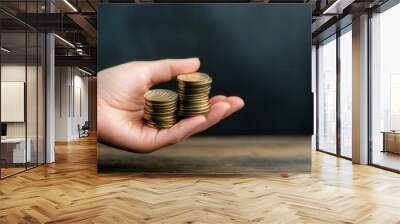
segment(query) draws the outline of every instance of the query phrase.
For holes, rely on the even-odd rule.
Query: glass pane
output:
[[[26,34],[28,39],[27,44],[28,44],[27,59],[27,83],[26,81],[27,89],[26,101],[27,105],[26,109],[27,111],[27,141],[29,145],[31,153],[30,154],[30,159],[27,164],[28,168],[33,167],[37,165],[37,160],[38,156],[37,152],[38,148],[37,137],[38,128],[37,119],[37,109],[38,111],[37,102],[38,94],[37,82],[38,66],[37,68],[38,58],[37,45],[38,37],[36,32],[30,32]]]
[[[340,76],[340,110],[341,132],[341,155],[351,158],[352,156],[352,34],[351,30],[341,35],[340,40]]]
[[[0,147],[0,177],[4,177],[22,171],[45,161],[45,78],[44,72],[45,58],[45,35],[29,28],[22,22],[12,18],[5,14],[0,12],[0,20],[4,21],[0,24],[2,54],[1,63],[1,102],[2,141]],[[0,1],[0,7],[14,14],[31,13],[41,13],[45,12],[45,0],[35,1]],[[35,24],[37,16],[27,17],[29,23]]]
[[[41,164],[45,163],[45,56],[46,58],[45,51],[45,35],[39,32],[38,39],[38,80],[38,136],[38,163]]]
[[[36,30],[27,29],[27,78],[26,82],[27,88],[26,102],[27,106],[26,108],[27,114],[27,141],[29,145],[31,153],[30,156],[31,156],[30,160],[27,164],[28,169],[29,168],[37,166],[38,154],[38,141],[37,137],[38,127],[38,118],[37,120],[38,112],[38,89],[37,85],[38,75],[38,35]],[[37,1],[28,1],[26,11],[28,13],[38,13],[38,5]],[[28,21],[34,24],[36,19],[35,17],[31,18],[29,16]]]
[[[30,141],[27,145],[26,136],[25,101],[26,81],[26,32],[3,32],[1,35],[1,62],[1,122],[2,126],[1,147],[1,169],[2,177],[8,176],[24,170],[26,165],[26,161],[30,161],[31,155],[30,146]]]
[[[372,119],[372,163],[393,169],[400,170],[400,105],[400,65],[399,61],[400,43],[400,30],[398,24],[400,20],[400,5],[397,5],[392,8],[380,14],[374,15],[372,19],[372,73],[371,81],[372,87],[372,109],[371,113]]]
[[[319,110],[318,129],[318,149],[326,151],[332,153],[336,153],[336,40],[334,36],[331,41],[319,46],[318,51],[318,106]]]

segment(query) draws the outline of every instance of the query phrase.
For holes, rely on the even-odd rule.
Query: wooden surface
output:
[[[85,138],[80,141],[57,145],[56,155],[57,163],[37,168],[7,179],[0,181],[0,223],[173,223],[374,223],[400,223],[400,175],[368,166],[352,165],[350,161],[313,151],[312,174],[276,175],[260,177],[250,175],[242,176],[221,176],[217,177],[197,176],[174,177],[158,176],[130,176],[126,174],[96,174],[96,147],[94,138]]]
[[[201,136],[199,137],[193,137],[182,142],[162,149],[153,153],[147,154],[141,154],[128,152],[102,144],[98,143],[98,167],[100,172],[127,172],[139,174],[187,174],[208,175],[212,174],[216,175],[225,174],[253,174],[264,175],[273,172],[310,172],[311,168],[311,136],[263,136],[231,137],[207,137]]]

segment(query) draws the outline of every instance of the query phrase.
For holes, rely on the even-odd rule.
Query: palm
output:
[[[210,101],[211,109],[208,114],[185,119],[181,120],[171,128],[158,130],[144,125],[142,120],[144,105],[144,93],[155,84],[170,80],[179,74],[197,71],[200,62],[196,59],[187,59],[185,60],[166,60],[147,62],[132,62],[101,71],[98,75],[98,126],[99,140],[106,143],[114,145],[126,150],[145,153],[154,151],[166,145],[173,144],[194,134],[204,130],[215,124],[225,117],[240,109],[243,105],[243,101],[237,97],[215,96]]]

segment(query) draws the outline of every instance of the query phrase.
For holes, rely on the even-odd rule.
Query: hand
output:
[[[244,105],[243,99],[236,97],[227,97],[219,95],[210,99],[211,110],[206,114],[184,119],[180,121],[170,128],[158,130],[145,125],[142,119],[144,111],[144,95],[153,85],[171,80],[180,74],[193,72],[197,71],[200,65],[200,61],[196,58],[190,59],[170,59],[155,61],[143,61],[131,62],[106,69],[98,73],[98,97],[97,101],[98,105],[98,135],[99,141],[133,152],[144,153],[152,152],[164,146],[176,143],[194,134],[205,130],[214,125],[224,118],[241,109]]]

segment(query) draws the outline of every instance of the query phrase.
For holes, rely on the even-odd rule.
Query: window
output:
[[[318,50],[318,98],[318,149],[321,150],[332,153],[336,153],[336,90],[336,79],[337,75],[336,68],[336,36],[333,36],[323,43],[319,45]]]
[[[400,82],[400,65],[399,61],[400,43],[400,27],[397,25],[400,20],[400,5],[397,5],[381,13],[374,14],[371,20],[371,69],[371,109],[370,113],[371,119],[370,133],[371,133],[372,146],[370,156],[371,162],[376,165],[396,170],[400,170]]]
[[[0,20],[4,20],[0,25],[0,43],[1,49],[0,66],[1,96],[0,100],[1,124],[1,132],[2,137],[0,147],[0,178],[4,178],[37,166],[41,164],[45,163],[45,70],[44,68],[46,55],[45,52],[45,35],[38,30],[31,27],[7,14],[0,12]],[[19,14],[28,13],[42,13],[43,9],[44,1],[20,1],[15,9]],[[13,2],[1,2],[0,6],[5,6],[14,5]]]
[[[347,158],[352,158],[352,26],[350,25],[339,31],[338,36],[334,35],[319,44],[317,52],[318,76],[317,98],[318,112],[318,131],[317,146],[319,150]]]
[[[352,158],[352,36],[351,25],[341,32],[340,41],[340,154],[345,157]]]

